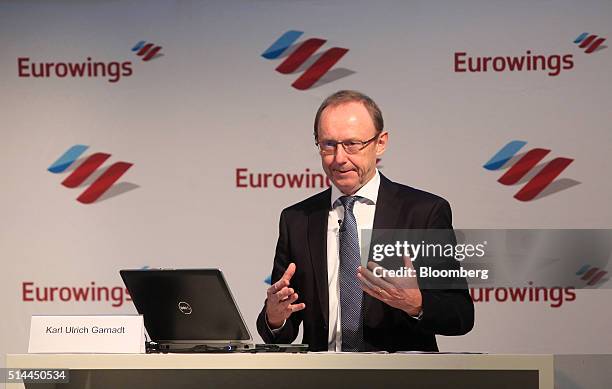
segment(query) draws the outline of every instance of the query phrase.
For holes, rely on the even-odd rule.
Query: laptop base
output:
[[[146,352],[149,353],[271,353],[304,353],[308,351],[308,344],[260,344],[254,345],[249,343],[233,344],[221,344],[217,343],[211,344],[197,344],[175,343],[166,343],[146,342]]]

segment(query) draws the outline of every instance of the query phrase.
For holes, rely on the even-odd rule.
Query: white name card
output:
[[[32,316],[28,352],[33,353],[128,353],[132,354],[145,352],[144,324],[142,315],[107,315],[85,316]]]

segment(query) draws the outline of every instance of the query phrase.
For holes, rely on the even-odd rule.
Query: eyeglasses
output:
[[[336,153],[336,149],[339,144],[342,145],[346,153],[351,154],[355,154],[359,152],[365,148],[370,143],[379,137],[379,133],[372,138],[368,140],[364,141],[351,140],[345,141],[333,141],[333,140],[318,142],[315,143],[319,149],[321,155],[332,155]]]

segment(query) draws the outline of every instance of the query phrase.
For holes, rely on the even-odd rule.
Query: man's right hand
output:
[[[290,263],[280,280],[267,289],[266,314],[268,324],[271,329],[276,329],[280,328],[291,314],[304,309],[305,303],[293,304],[298,299],[298,295],[293,288],[289,288],[290,281],[296,270],[296,264]]]

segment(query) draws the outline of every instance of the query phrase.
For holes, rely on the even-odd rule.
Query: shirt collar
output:
[[[355,193],[354,196],[359,196],[363,198],[362,202],[366,202],[375,205],[377,201],[378,194],[380,185],[380,174],[377,168],[375,174],[372,178]],[[332,183],[331,190],[331,208],[334,208],[334,204],[340,197],[347,196],[343,193]]]

